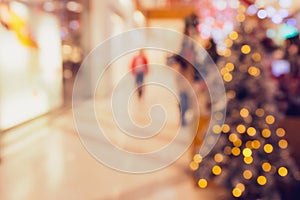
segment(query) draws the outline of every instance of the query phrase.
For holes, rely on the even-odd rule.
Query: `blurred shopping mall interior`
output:
[[[300,0],[0,0],[0,200],[59,200],[168,199],[215,200],[219,199],[276,200],[300,200],[300,61]]]

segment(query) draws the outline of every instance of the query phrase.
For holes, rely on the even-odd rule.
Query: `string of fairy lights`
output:
[[[300,181],[300,173],[289,154],[289,142],[285,139],[286,131],[281,127],[277,127],[279,119],[275,116],[280,114],[273,107],[274,102],[268,93],[271,93],[265,84],[268,80],[262,64],[264,57],[260,44],[251,40],[256,40],[250,32],[254,30],[247,30],[247,26],[241,26],[240,31],[233,30],[224,41],[225,47],[217,50],[223,61],[220,65],[220,72],[224,81],[227,94],[228,106],[226,123],[222,126],[216,125],[210,130],[215,134],[221,134],[219,141],[209,155],[202,157],[199,153],[195,154],[189,168],[195,172],[195,176],[197,180],[198,187],[203,189],[208,188],[211,182],[216,182],[220,185],[230,189],[233,197],[240,198],[250,194],[263,199],[266,192],[270,195],[276,195],[276,192],[271,194],[272,188],[275,184],[278,178]],[[236,20],[240,23],[247,21],[247,9],[243,6],[238,9]],[[263,192],[259,190],[259,187],[264,187]],[[259,16],[257,20],[263,20]]]

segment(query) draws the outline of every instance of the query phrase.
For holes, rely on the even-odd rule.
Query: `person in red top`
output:
[[[138,89],[138,95],[140,99],[142,96],[143,90],[142,85],[144,81],[144,77],[148,72],[148,61],[145,55],[143,50],[141,49],[138,54],[133,59],[131,65],[131,71],[133,75],[134,76],[135,76],[136,85]]]

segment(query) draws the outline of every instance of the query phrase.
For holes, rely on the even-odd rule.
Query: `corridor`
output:
[[[194,181],[188,164],[193,157],[190,148],[174,163],[162,169],[150,173],[140,174],[125,173],[114,170],[98,162],[84,147],[75,128],[72,109],[68,107],[57,111],[7,132],[2,139],[2,152],[3,158],[0,168],[0,199],[7,200],[17,200],[22,199],[26,200],[53,199],[59,200],[68,199],[73,200],[89,199],[93,200],[108,199],[201,199],[207,200],[224,199],[222,191],[217,192],[216,188],[205,190],[198,189]],[[160,116],[155,115],[155,110],[148,115],[149,109],[154,105],[160,104],[165,110],[166,124],[159,133],[146,140],[137,139],[127,136],[117,127],[113,117],[109,99],[96,99],[96,115],[98,114],[99,122],[107,136],[113,144],[128,151],[143,153],[150,152],[160,148],[169,143],[179,128],[179,112],[175,96],[163,87],[154,86],[145,86],[145,93],[142,100],[138,100],[134,93],[129,107],[129,112],[135,122],[140,125],[151,123],[151,118],[161,121]],[[88,131],[80,135],[86,141],[99,145],[100,150],[109,153],[109,147],[104,141],[100,141],[89,130],[93,131],[94,124],[85,116],[82,120]],[[162,78],[171,87],[173,83],[171,75],[168,79],[167,73],[154,76],[153,72],[148,76],[148,80]],[[162,162],[163,157],[152,157],[155,159],[145,161],[149,165]],[[90,103],[85,101],[80,107],[82,114]],[[186,144],[186,141],[176,141],[178,145]],[[124,85],[121,87],[133,87],[129,81],[128,85]],[[153,94],[160,94],[159,99]],[[188,137],[189,132],[185,130]]]

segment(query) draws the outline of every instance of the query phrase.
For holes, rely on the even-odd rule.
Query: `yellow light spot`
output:
[[[230,155],[231,153],[231,147],[227,146],[224,148],[224,152],[226,155]]]
[[[233,44],[233,41],[231,39],[227,38],[224,42],[227,48],[231,48]]]
[[[274,116],[270,115],[268,115],[265,120],[267,124],[272,124],[276,121],[275,120]]]
[[[228,82],[232,81],[232,77],[233,78],[231,74],[229,73],[225,73],[223,77],[224,81]]]
[[[214,125],[212,130],[214,130],[212,131],[216,134],[220,134],[222,130],[221,126],[219,125]]]
[[[226,64],[225,67],[228,72],[230,72],[234,70],[234,64],[230,62]]]
[[[246,129],[247,128],[243,125],[241,124],[239,125],[238,125],[236,129],[238,133],[242,134],[245,133]]]
[[[283,167],[280,167],[278,170],[278,174],[283,177],[285,177],[288,173],[288,172],[287,168]]]
[[[233,196],[238,198],[239,197],[242,195],[242,191],[238,188],[234,188],[232,191],[232,194]]]
[[[262,165],[262,169],[266,172],[270,172],[272,168],[271,164],[267,162],[264,162]]]
[[[190,166],[190,168],[192,171],[196,171],[198,169],[199,165],[199,164],[193,161],[192,161],[189,166]]]
[[[198,182],[198,186],[203,189],[207,187],[208,184],[206,179],[200,179]]]
[[[254,140],[253,142],[252,140],[251,146],[255,149],[259,149],[261,145],[260,141],[256,140]]]
[[[222,131],[225,133],[231,132],[230,131],[230,126],[228,124],[224,124],[222,127]]]
[[[236,134],[233,133],[229,135],[229,141],[233,142],[237,140],[238,138]]]
[[[277,136],[280,137],[284,137],[285,135],[285,130],[282,128],[277,128],[276,131]]]
[[[236,186],[236,188],[239,188],[243,193],[245,190],[245,185],[241,183],[238,183]]]
[[[251,51],[251,47],[248,45],[243,45],[241,49],[241,52],[244,54],[249,54]]]
[[[248,117],[249,113],[248,109],[244,108],[240,110],[240,115],[244,118]]]
[[[253,61],[258,62],[262,61],[261,60],[261,55],[258,53],[254,53],[252,56]]]
[[[246,11],[246,7],[245,6],[241,4],[238,9],[238,10],[240,13],[244,13]]]
[[[221,56],[224,56],[224,51],[217,49],[217,54]]]
[[[268,144],[264,145],[264,151],[267,153],[272,153],[273,149],[273,146],[271,144]]]
[[[236,96],[236,95],[235,91],[231,90],[230,89],[227,93],[227,97],[230,99],[234,99]]]
[[[239,36],[237,32],[235,31],[234,31],[230,33],[229,37],[231,40],[235,40],[238,39]]]
[[[262,109],[260,108],[256,110],[256,115],[259,117],[263,117],[265,115],[265,111]]]
[[[232,147],[232,153],[235,157],[236,156],[240,155],[240,149],[238,147],[234,147],[233,149]]]
[[[244,157],[244,162],[249,165],[253,162],[253,158],[251,157]]]
[[[216,112],[214,116],[215,116],[215,119],[219,121],[223,119],[223,113],[221,112]]]
[[[267,182],[267,180],[265,176],[259,176],[257,179],[257,183],[260,185],[265,185]]]
[[[256,77],[260,75],[260,73],[261,73],[259,68],[252,66],[248,69],[248,73],[253,76]]]
[[[247,180],[251,179],[252,177],[252,172],[249,170],[245,170],[243,173],[243,177]]]
[[[237,21],[241,22],[245,21],[246,18],[244,14],[240,14],[236,17],[237,19]]]
[[[222,171],[220,166],[214,166],[212,169],[213,174],[216,175],[220,175]]]
[[[224,158],[222,154],[219,153],[214,156],[214,160],[219,163],[221,163],[222,162]]]
[[[256,134],[256,129],[253,127],[249,127],[247,130],[247,134],[250,136],[255,136]]]
[[[288,143],[287,140],[282,139],[282,141],[281,139],[278,143],[278,146],[282,149],[286,149],[288,147]]]
[[[271,135],[271,131],[268,129],[263,129],[262,134],[263,137],[265,138],[269,138]]]
[[[246,145],[246,147],[251,149],[252,147],[252,141],[248,140],[250,141],[247,141],[245,147]]]
[[[237,139],[237,140],[233,142],[234,146],[236,147],[240,147],[242,145],[242,141],[239,139]]]
[[[230,49],[225,49],[224,54],[225,57],[230,57],[232,53]]]
[[[225,74],[229,72],[225,67],[221,68],[220,74],[221,73],[224,77]]]
[[[243,151],[243,155],[246,157],[250,157],[252,154],[252,150],[248,148],[245,148]]]
[[[201,154],[196,154],[196,156],[195,154],[193,158],[194,162],[199,163],[203,162],[202,161],[202,156],[199,155]]]

